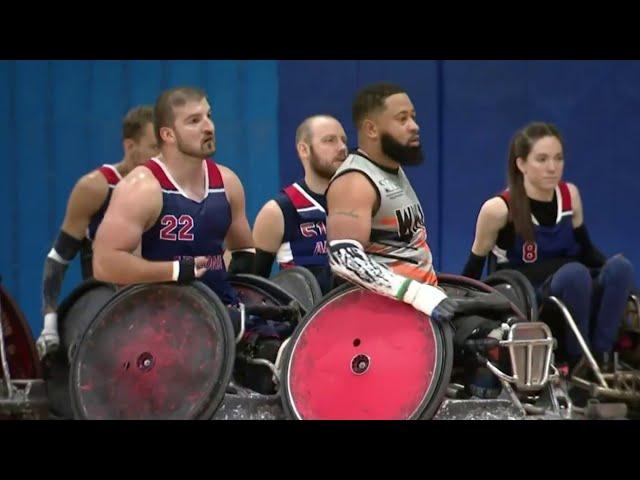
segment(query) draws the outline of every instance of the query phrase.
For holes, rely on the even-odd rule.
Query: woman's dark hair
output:
[[[510,143],[508,157],[508,169],[507,174],[509,193],[509,204],[510,216],[513,222],[516,233],[526,241],[533,242],[535,240],[533,223],[531,219],[531,211],[530,202],[524,187],[524,177],[517,164],[517,158],[526,159],[532,149],[535,142],[542,138],[550,136],[556,137],[564,148],[563,140],[557,128],[552,124],[540,122],[533,122],[516,132]]]

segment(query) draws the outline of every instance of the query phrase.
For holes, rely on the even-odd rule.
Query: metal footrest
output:
[[[499,342],[500,346],[508,349],[510,354],[512,375],[507,375],[491,362],[487,362],[487,367],[499,378],[514,385],[517,390],[523,392],[534,392],[540,390],[548,383],[551,366],[551,358],[555,341],[548,326],[542,322],[524,322],[511,325],[509,329],[508,339]]]
[[[46,391],[46,386],[44,380],[40,379],[24,380],[12,380],[8,388],[7,384],[4,380],[0,379],[0,418],[5,418],[42,419],[47,418],[48,408],[49,404]]]

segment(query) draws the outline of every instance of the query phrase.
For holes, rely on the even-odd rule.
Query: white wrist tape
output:
[[[411,281],[403,297],[403,301],[412,305],[417,309],[431,316],[432,310],[443,300],[448,297],[444,292],[436,287],[429,285],[420,283],[415,281]]]
[[[237,252],[241,252],[256,253],[256,249],[253,247],[249,248],[243,248],[234,250],[230,250],[231,255],[232,254]]]
[[[44,315],[44,330],[47,331],[57,331],[57,313],[55,312],[51,312]]]
[[[178,281],[180,270],[180,262],[177,260],[173,262],[173,267],[172,278],[173,282]]]

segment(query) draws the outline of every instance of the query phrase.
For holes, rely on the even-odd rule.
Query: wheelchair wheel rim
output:
[[[74,414],[75,418],[94,419],[193,419],[210,417],[220,404],[231,375],[234,353],[233,333],[230,321],[219,299],[204,285],[179,286],[174,284],[136,285],[120,291],[100,311],[81,340],[73,364],[70,381]]]
[[[295,419],[418,419],[430,404],[444,379],[442,374],[444,353],[442,332],[427,317],[406,304],[360,289],[348,289],[330,298],[309,315],[294,336],[285,367],[285,391],[287,408]]]
[[[12,380],[42,378],[42,372],[31,331],[23,313],[16,302],[0,284],[1,319],[3,328],[3,337],[0,341],[4,342],[4,346],[10,373]],[[0,368],[0,378],[4,377]]]

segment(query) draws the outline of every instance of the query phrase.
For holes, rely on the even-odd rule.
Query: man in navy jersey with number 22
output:
[[[163,158],[152,158],[143,166],[137,167],[115,188],[111,202],[96,236],[94,247],[94,275],[98,279],[118,284],[150,283],[172,281],[185,284],[197,278],[214,291],[226,305],[234,305],[238,301],[236,293],[227,280],[227,273],[222,256],[225,247],[233,253],[229,272],[252,272],[255,254],[252,235],[245,211],[245,199],[242,184],[234,172],[208,158],[216,151],[215,127],[211,117],[211,108],[204,92],[198,88],[180,87],[163,92],[157,100],[154,112],[155,132]]]

